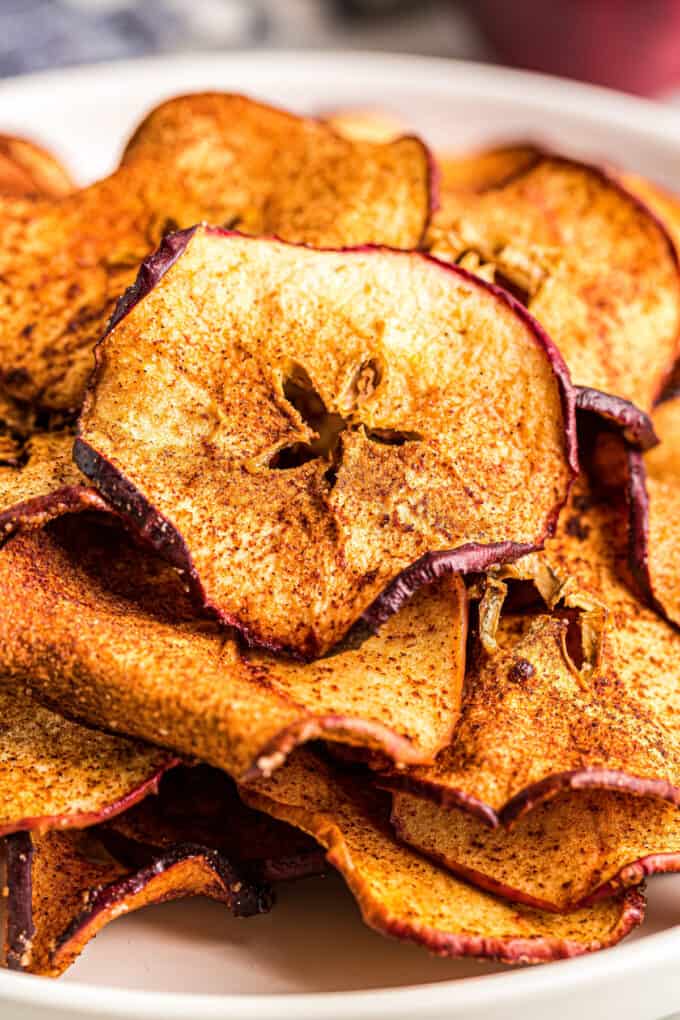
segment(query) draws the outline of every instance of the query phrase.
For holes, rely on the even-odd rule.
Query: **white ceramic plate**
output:
[[[591,957],[515,972],[492,965],[430,959],[422,949],[387,941],[362,926],[353,902],[338,878],[312,880],[281,890],[278,906],[271,915],[237,922],[217,904],[199,901],[161,905],[119,920],[104,931],[60,982],[0,972],[0,1016],[5,1020],[63,1020],[88,1016],[157,1020],[439,1020],[540,1020],[610,1016],[619,1020],[657,1020],[680,1008],[680,928],[680,877],[665,876],[652,881],[647,923],[621,947]],[[34,137],[57,150],[83,182],[111,169],[126,137],[143,112],[165,96],[198,89],[236,89],[302,112],[366,104],[393,109],[437,146],[455,147],[517,137],[541,140],[589,157],[615,161],[672,186],[680,181],[680,113],[600,89],[468,63],[370,54],[256,52],[207,57],[149,60],[50,73],[0,83],[0,129]]]

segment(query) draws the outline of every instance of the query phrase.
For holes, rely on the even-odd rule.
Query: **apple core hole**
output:
[[[370,441],[382,445],[400,447],[410,442],[422,441],[423,437],[419,432],[387,428],[370,428],[363,426],[355,412],[350,419],[336,412],[329,412],[305,368],[294,362],[285,378],[282,387],[284,398],[294,409],[313,434],[309,441],[293,443],[277,451],[269,462],[269,468],[277,470],[290,470],[316,459],[325,459],[329,465],[324,477],[331,488],[335,483],[342,458],[342,432],[363,430],[365,435]],[[382,377],[382,370],[377,359],[370,359],[361,366],[354,381],[356,385],[361,380],[362,393],[368,396],[372,393]]]
[[[347,422],[343,416],[335,413],[328,412],[306,369],[301,364],[293,363],[283,383],[283,394],[286,401],[295,409],[302,420],[314,434],[310,442],[299,442],[283,448],[274,455],[269,466],[274,469],[285,470],[297,467],[313,459],[322,458],[333,460],[339,444],[341,432],[345,429]]]

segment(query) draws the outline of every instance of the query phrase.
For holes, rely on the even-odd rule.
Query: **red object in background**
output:
[[[642,94],[651,95],[680,84],[680,0],[472,0],[470,8],[502,62],[517,66],[592,82]]]

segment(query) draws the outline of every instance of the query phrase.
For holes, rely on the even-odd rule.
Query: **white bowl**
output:
[[[680,917],[680,876],[653,879],[648,920],[623,946],[590,957],[514,972],[495,965],[431,959],[419,948],[387,941],[362,926],[353,902],[338,878],[310,880],[281,890],[279,906],[268,916],[237,922],[216,904],[196,900],[159,906],[119,920],[104,931],[60,982],[0,972],[0,1016],[5,1020],[64,1020],[87,1016],[164,1020],[459,1020],[540,1020],[610,1016],[616,1020],[658,1020],[680,1006],[680,931],[672,926]],[[141,115],[160,99],[185,91],[208,89],[238,90],[297,110],[316,112],[366,104],[393,110],[436,146],[451,148],[511,138],[539,140],[587,157],[618,162],[672,187],[680,178],[680,113],[602,89],[482,65],[421,58],[355,53],[254,53],[148,60],[42,74],[0,83],[0,130],[31,136],[57,150],[83,182],[113,168],[122,144]]]

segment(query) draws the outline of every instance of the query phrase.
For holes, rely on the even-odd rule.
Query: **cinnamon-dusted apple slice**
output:
[[[339,773],[306,749],[295,756],[267,782],[243,792],[248,803],[308,832],[326,849],[328,862],[341,872],[361,911],[364,921],[379,933],[419,944],[435,955],[488,957],[508,963],[535,963],[579,955],[615,944],[643,918],[644,903],[637,889],[563,916],[506,903],[457,879],[396,840],[389,824],[389,803],[367,785],[363,776]]]
[[[0,379],[13,396],[55,409],[77,409],[92,366],[92,348],[102,333],[119,294],[133,281],[140,263],[167,232],[203,221],[234,226],[247,233],[272,234],[303,243],[333,246],[372,243],[408,248],[417,247],[429,220],[431,197],[431,161],[425,146],[413,137],[382,145],[344,139],[320,121],[296,117],[239,96],[216,94],[183,97],[161,105],[140,127],[120,169],[110,177],[59,199],[36,201],[0,200]]]
[[[540,805],[529,815],[518,819],[513,828],[490,828],[469,812],[455,808],[447,810],[423,798],[403,793],[393,796],[392,822],[399,838],[458,875],[500,896],[541,909],[561,911],[573,910],[640,883],[647,875],[680,871],[680,811],[673,805],[610,791],[570,791]]]
[[[441,151],[436,154],[436,161],[440,176],[440,190],[445,193],[477,193],[502,185],[515,175],[524,171],[539,160],[542,154],[541,149],[530,143],[514,142],[467,151]],[[353,139],[386,142],[404,135],[408,130],[402,121],[391,112],[377,108],[359,107],[338,110],[325,117],[326,122],[341,134]]]
[[[187,577],[202,602],[253,642],[309,658],[329,650],[363,613],[370,623],[381,622],[421,584],[446,571],[465,572],[516,557],[543,543],[565,498],[576,466],[571,389],[558,353],[534,321],[504,293],[459,270],[418,254],[371,249],[322,251],[200,227],[169,237],[143,268],[134,289],[123,300],[97,353],[98,368],[81,418],[74,453],[75,462],[105,498]]]
[[[40,439],[30,452],[27,448],[28,437],[45,429],[37,422],[39,417],[34,408],[15,400],[0,387],[0,535],[7,532],[9,519],[11,531],[16,517],[8,514],[19,477],[16,472],[7,472],[6,467],[21,468],[30,459],[33,463],[28,473],[35,480],[35,460],[41,461],[41,471],[45,466],[45,458],[41,455],[45,448]],[[75,187],[67,172],[50,153],[22,139],[0,135],[0,196],[29,197],[57,197],[68,193]],[[49,493],[42,484],[33,485],[28,477],[21,484],[29,490],[31,500]],[[67,438],[62,455],[56,459],[71,464],[70,448],[72,444]],[[70,469],[82,484],[82,479],[75,468]],[[24,507],[20,512],[23,521],[27,519]],[[50,477],[45,479],[50,484],[54,479]],[[50,447],[51,441],[45,440]]]
[[[658,184],[644,177],[633,174],[622,174],[622,180],[626,187],[644,201],[664,224],[676,247],[680,252],[680,196]],[[664,387],[660,400],[664,400],[673,396],[680,390],[680,359],[676,361]],[[656,409],[655,414],[659,415]]]
[[[74,190],[75,184],[69,173],[53,154],[40,146],[27,140],[13,136],[0,134],[0,196],[35,196],[60,197]]]
[[[591,425],[595,425],[595,432],[598,439],[603,430],[617,433],[625,442],[629,449],[648,450],[657,445],[659,440],[654,428],[651,416],[626,399],[588,387],[576,387],[576,405],[581,426],[586,428],[586,433],[594,434]]]
[[[633,576],[641,593],[648,603],[675,625],[680,627],[680,581],[676,565],[676,558],[680,540],[680,397],[676,394],[656,408],[653,414],[654,427],[661,441],[659,445],[643,455],[637,451],[628,452],[628,497],[630,512],[630,554]]]
[[[450,747],[440,754],[435,765],[386,778],[385,785],[421,795],[443,805],[451,804],[467,808],[492,825],[511,821],[565,789],[610,789],[662,799],[680,805],[680,729],[673,723],[680,711],[680,696],[677,680],[680,663],[680,637],[667,622],[641,604],[620,576],[627,560],[625,508],[594,502],[582,481],[544,554],[557,576],[566,581],[567,606],[583,605],[580,629],[573,609],[549,614],[501,616],[495,653],[480,652],[467,675],[459,722]]]
[[[5,466],[18,467],[22,461],[26,438],[34,429],[34,416],[31,409],[14,401],[0,387],[0,468]]]
[[[272,903],[270,888],[248,882],[224,856],[213,850],[193,844],[176,845],[137,870],[130,871],[108,853],[93,832],[51,832],[41,836],[19,833],[7,838],[7,906],[5,948],[7,965],[13,969],[55,978],[72,964],[90,939],[115,918],[152,904],[194,895],[204,895],[225,903],[237,917],[247,917],[268,910]]]
[[[270,882],[297,879],[325,871],[325,859],[317,843],[298,829],[249,807],[240,799],[235,782],[223,771],[203,765],[176,767],[164,775],[156,796],[149,797],[96,829],[96,834],[113,856],[130,866],[140,867],[177,844],[192,843],[216,850],[238,866],[240,872],[252,880]]]
[[[330,656],[308,665],[242,651],[230,632],[196,613],[172,567],[135,546],[123,531],[80,514],[55,521],[44,530],[15,535],[0,551],[0,673],[5,683],[20,682],[67,714],[103,728],[127,733],[199,758],[241,779],[273,771],[297,744],[321,737],[381,751],[395,762],[429,761],[450,740],[463,681],[466,631],[466,594],[460,577],[448,576],[423,589],[375,635],[356,647],[339,648]]]
[[[180,228],[205,219],[215,224],[226,223],[248,234],[274,234],[287,240],[326,247],[374,243],[409,249],[417,246],[424,236],[435,200],[432,159],[426,146],[414,136],[377,140],[343,138],[327,124],[315,118],[301,117],[236,94],[206,93],[175,97],[152,110],[136,129],[123,154],[120,167],[174,163],[179,170],[193,173],[189,194],[198,203],[205,188],[211,189],[215,213],[176,221]],[[215,194],[215,175],[221,175],[221,190]],[[229,203],[228,215],[221,215],[224,204]]]
[[[388,142],[403,136],[408,133],[408,129],[400,118],[389,111],[378,108],[361,107],[336,110],[324,117],[325,122],[341,135],[356,141]]]
[[[73,434],[63,426],[50,431],[50,422],[40,420],[49,416],[42,415],[29,405],[15,400],[0,387],[0,542],[19,527],[39,527],[48,520],[67,512],[86,508],[105,509],[104,502],[80,474],[72,459]],[[67,173],[49,153],[23,140],[0,136],[0,195],[58,197],[72,191],[74,187]]]
[[[644,461],[648,475],[661,481],[676,481],[680,483],[680,392],[672,395],[656,406],[653,412],[653,423],[660,440],[659,445],[645,454]]]
[[[664,223],[676,246],[680,251],[680,197],[675,193],[640,175],[625,172],[621,177],[623,184],[632,192],[640,197]]]
[[[0,835],[22,830],[44,831],[54,828],[86,827],[105,820],[127,809],[156,789],[164,772],[178,761],[168,752],[125,738],[95,731],[63,718],[27,696],[21,683],[14,688],[0,691]]]
[[[489,147],[470,152],[442,152],[438,154],[438,165],[441,175],[440,188],[445,208],[449,194],[481,193],[494,188],[500,187],[517,175],[524,172],[538,162],[542,155],[539,149],[532,144],[520,142]]]
[[[436,255],[468,266],[503,284],[519,295],[555,341],[566,361],[576,385],[625,399],[648,414],[676,357],[680,319],[680,280],[676,251],[667,229],[643,201],[605,171],[557,156],[545,155],[502,186],[479,195],[461,195],[444,190],[441,208],[429,232],[429,249]]]
[[[105,511],[109,509],[105,501],[81,473],[72,460],[73,433],[66,429],[54,432],[42,431],[31,433],[23,440],[15,433],[13,452],[7,447],[8,456],[4,463],[0,459],[0,542],[16,530],[43,526],[48,521],[66,513],[89,509]]]

